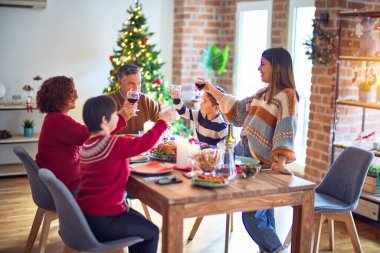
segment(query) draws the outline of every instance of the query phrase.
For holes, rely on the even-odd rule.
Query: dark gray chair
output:
[[[15,146],[13,150],[22,162],[24,166],[28,176],[32,194],[33,201],[38,206],[34,219],[33,224],[31,228],[24,252],[27,253],[31,252],[37,235],[41,225],[42,221],[43,221],[42,229],[40,239],[38,252],[42,253],[45,252],[46,244],[51,222],[56,219],[57,219],[57,215],[55,211],[55,206],[52,198],[47,188],[40,179],[38,175],[39,166],[29,154],[25,150],[25,149],[19,146]]]
[[[314,208],[314,217],[316,228],[316,236],[314,240],[314,252],[318,252],[322,225],[327,219],[329,227],[329,241],[330,251],[334,250],[334,221],[341,221],[345,223],[352,242],[353,246],[355,252],[363,252],[361,246],[352,215],[352,211],[356,209],[359,201],[361,191],[371,162],[372,162],[374,155],[373,153],[359,148],[349,147],[342,152],[332,165],[320,185],[316,188]],[[287,243],[290,237],[289,234],[285,243]]]
[[[55,176],[52,172],[46,169],[40,169],[38,173],[40,178],[47,187],[54,200],[58,215],[60,228],[59,229],[59,233],[66,246],[64,252],[70,252],[73,250],[77,251],[96,252],[114,251],[118,249],[123,252],[122,248],[130,246],[143,241],[143,239],[137,236],[125,238],[107,242],[100,242],[95,238],[81,210],[73,196],[64,184],[59,180]]]

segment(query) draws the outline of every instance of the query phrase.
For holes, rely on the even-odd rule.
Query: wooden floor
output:
[[[0,252],[22,252],[33,220],[36,208],[32,200],[28,181],[25,176],[20,178],[0,178]],[[189,243],[184,243],[184,252],[201,253],[224,253],[225,215],[207,216],[203,221],[193,241]],[[255,253],[258,249],[257,245],[253,242],[246,232],[241,220],[241,213],[234,213],[234,230],[230,236],[229,245],[229,253],[251,252]],[[357,221],[356,224],[364,252],[369,253],[376,253],[380,252],[380,229],[362,222]],[[284,239],[290,226],[292,212],[290,207],[276,208],[276,215],[277,229],[280,239]],[[335,237],[335,252],[345,253],[349,253],[353,252],[350,240],[345,227],[337,222]],[[62,252],[63,248],[63,244],[58,235],[58,222],[54,222],[50,231],[47,246],[47,252]],[[320,252],[327,252],[328,240],[326,232],[326,228],[324,228],[321,240]],[[185,241],[191,229],[194,219],[185,219],[184,230],[184,241]],[[154,222],[161,227],[161,216],[150,209]],[[133,207],[140,211],[142,210],[139,202],[134,200]],[[32,252],[37,252],[37,242]],[[159,253],[161,248],[159,244]]]

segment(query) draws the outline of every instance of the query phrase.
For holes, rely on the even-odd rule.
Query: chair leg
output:
[[[64,253],[80,253],[80,252],[73,249],[66,245],[65,246],[63,252]]]
[[[228,214],[230,215],[230,222],[231,220],[230,228],[230,232],[233,232],[233,213]]]
[[[37,235],[43,219],[45,212],[45,210],[41,208],[38,207],[36,211],[36,213],[33,222],[28,238],[25,249],[24,248],[24,253],[29,253],[31,252]]]
[[[292,225],[289,229],[289,231],[284,241],[283,245],[288,245],[292,242],[291,241],[292,227]]]
[[[227,213],[226,216],[226,224],[225,241],[225,251],[223,252],[228,253],[229,236],[230,232],[230,223],[231,213]]]
[[[50,211],[45,211],[45,215],[42,227],[39,245],[39,249],[38,252],[40,253],[44,253],[46,248],[46,244],[51,222],[57,218],[57,216],[56,212]]]
[[[194,240],[193,239],[203,219],[203,217],[197,217],[197,218],[193,226],[189,236],[188,239],[188,241]]]
[[[150,214],[150,213],[146,204],[142,202],[141,203],[142,207],[144,211],[145,215],[147,219],[147,220],[152,221]]]
[[[329,249],[330,251],[334,251],[334,220],[332,219],[328,219],[329,241]]]
[[[325,216],[322,214],[315,214],[316,227],[314,241],[314,248],[313,252],[316,253],[318,252],[319,248],[319,246],[321,234],[322,225],[325,220]]]
[[[345,223],[349,234],[352,242],[355,253],[362,253],[363,251],[361,245],[356,228],[353,218],[352,213],[350,212],[348,213],[343,214],[345,219]]]

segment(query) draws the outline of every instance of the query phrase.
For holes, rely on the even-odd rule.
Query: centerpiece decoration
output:
[[[375,102],[376,90],[374,89],[377,81],[377,78],[372,68],[370,68],[366,70],[365,75],[363,80],[359,81],[358,87],[359,89],[359,101],[364,102]]]

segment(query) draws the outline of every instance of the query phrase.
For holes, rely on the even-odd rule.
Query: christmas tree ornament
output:
[[[162,84],[161,79],[159,78],[157,78],[155,82],[155,84],[160,85]]]
[[[147,43],[147,38],[146,40],[145,38],[141,40],[141,44],[145,46]]]

